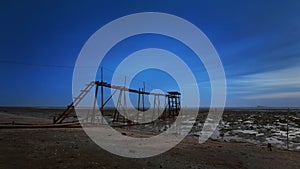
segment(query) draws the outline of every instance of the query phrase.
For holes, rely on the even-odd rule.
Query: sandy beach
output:
[[[110,153],[97,146],[83,131],[81,128],[60,128],[56,129],[0,129],[1,136],[0,139],[1,146],[0,151],[0,168],[85,168],[121,169],[122,168],[154,168],[224,168],[300,168],[300,152],[282,150],[275,148],[271,151],[266,147],[245,143],[233,143],[212,141],[208,141],[203,144],[199,144],[195,138],[187,138],[174,148],[167,152],[154,157],[142,159],[133,159],[121,157]],[[127,135],[133,135],[135,134],[127,131]]]
[[[0,153],[0,168],[10,169],[13,168],[44,168],[95,168],[110,169],[133,168],[139,169],[142,168],[148,169],[165,168],[176,168],[180,169],[185,168],[263,168],[300,168],[300,151],[289,151],[273,147],[271,152],[266,145],[257,145],[249,143],[231,142],[224,142],[209,140],[202,144],[198,144],[197,137],[187,137],[174,148],[160,155],[148,158],[138,159],[134,159],[122,157],[112,154],[101,148],[92,141],[80,127],[75,128],[41,128],[25,129],[21,128],[13,129],[0,128]],[[19,114],[13,114],[9,112],[2,112],[0,115],[2,124],[9,121],[15,121],[15,123],[46,123],[51,122],[50,118],[23,116]],[[143,136],[142,132],[129,131],[120,127],[119,131],[129,136],[136,137]],[[151,136],[151,133],[145,133],[144,135]]]

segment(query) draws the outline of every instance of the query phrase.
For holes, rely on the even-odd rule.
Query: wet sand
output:
[[[273,147],[272,152],[264,145],[256,145],[247,143],[229,142],[221,142],[209,140],[200,145],[195,137],[188,137],[171,150],[157,156],[141,159],[134,159],[121,157],[110,153],[96,145],[84,132],[82,128],[46,128],[24,129],[1,129],[0,130],[0,169],[22,168],[26,169],[39,168],[81,168],[79,169],[90,168],[117,169],[128,168],[138,169],[143,168],[147,169],[166,168],[174,169],[191,168],[281,168],[300,168],[300,151],[289,151]],[[2,123],[14,120],[21,123],[38,122],[49,122],[52,120],[36,117],[30,117],[0,112],[0,118]],[[134,132],[123,129],[119,129],[119,131],[133,137],[149,136],[149,133]]]
[[[274,148],[270,152],[267,147],[244,143],[230,143],[224,142],[208,141],[203,144],[198,144],[196,138],[187,138],[174,148],[167,152],[157,156],[143,159],[133,159],[121,157],[110,153],[97,146],[83,131],[81,128],[60,128],[56,129],[1,129],[0,132],[1,153],[0,158],[0,168],[58,168],[104,168],[108,169],[113,168],[152,168],[197,168],[300,168],[300,152],[282,150]],[[136,134],[126,131],[121,131],[133,136]]]

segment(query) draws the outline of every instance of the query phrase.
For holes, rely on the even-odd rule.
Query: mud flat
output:
[[[4,168],[8,169],[13,168],[104,168],[108,169],[113,168],[189,168],[300,168],[300,153],[295,151],[288,151],[275,148],[270,152],[267,147],[246,143],[233,143],[212,141],[208,141],[203,144],[199,144],[195,138],[187,138],[170,151],[154,157],[143,159],[131,159],[117,156],[106,151],[99,147],[85,134],[81,128],[60,128],[56,129],[0,129],[0,141],[1,145],[0,150],[0,168]],[[121,131],[132,137],[138,133],[126,131]]]
[[[96,168],[111,169],[134,168],[138,169],[143,168],[147,169],[166,168],[174,169],[191,168],[294,168],[300,168],[300,152],[288,150],[274,146],[271,151],[267,148],[266,144],[258,144],[229,140],[211,139],[202,144],[198,144],[197,137],[193,136],[186,137],[182,142],[172,149],[160,155],[148,158],[140,159],[133,159],[121,157],[110,153],[96,145],[85,133],[82,128],[47,128],[19,129],[0,129],[0,168],[6,169],[15,168],[44,168]],[[259,133],[264,133],[265,138],[276,136],[277,129],[274,133],[272,127],[262,132],[257,132],[258,128],[262,129],[269,125],[276,126],[280,129],[284,122],[283,116],[281,121],[281,114],[273,115],[268,122],[269,116],[261,113],[254,114],[250,113],[241,114],[225,113],[218,130],[225,133],[225,137],[231,137],[230,132],[243,138],[260,138]],[[5,112],[0,112],[1,123],[14,121],[20,123],[24,123],[41,122],[46,123],[51,122],[51,116],[53,112],[48,115],[44,113],[40,114],[33,113],[30,110],[27,114],[23,112],[15,113],[7,111]],[[134,129],[126,128],[117,129],[125,135],[133,137],[148,137],[157,133],[149,131],[145,132]],[[295,120],[291,120],[296,131],[298,127],[297,114]],[[255,123],[263,126],[255,128]],[[215,137],[219,137],[219,133],[215,133]],[[192,133],[197,133],[197,128]],[[260,122],[255,119],[262,120]]]

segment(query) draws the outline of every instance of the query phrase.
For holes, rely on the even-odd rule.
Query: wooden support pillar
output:
[[[94,97],[93,110],[92,108],[91,122],[93,125],[95,118],[95,112],[96,114],[95,110],[97,102],[98,91],[98,87],[100,86],[96,85],[95,84],[96,87]]]
[[[138,123],[139,118],[140,108],[140,93],[141,91],[139,87],[138,98],[138,102],[137,113],[136,120]]]
[[[126,105],[127,107],[126,102],[126,92],[125,94],[126,90],[125,91],[126,87],[126,77],[125,75],[124,84],[124,92],[123,90],[124,94],[123,92],[124,97],[123,108],[124,108],[124,112],[123,116],[124,118],[123,119],[123,123],[125,123],[127,118],[127,110]]]
[[[100,109],[102,114],[101,123],[102,124],[103,124],[104,112],[104,87],[105,86],[101,85],[101,109]],[[103,67],[101,67],[101,83],[103,83]]]
[[[119,95],[116,107],[113,118],[113,122],[118,122],[119,117],[119,113],[118,110],[121,104],[122,93],[122,89],[121,88]]]
[[[142,100],[142,109],[143,117],[143,121],[145,121],[145,112],[144,114],[145,108],[144,100],[145,98],[144,99],[145,91],[145,82],[143,82],[143,87]]]

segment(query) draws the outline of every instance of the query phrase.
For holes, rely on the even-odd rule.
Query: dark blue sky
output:
[[[165,12],[184,18],[200,28],[212,42],[218,52],[224,67],[227,79],[227,106],[295,106],[300,107],[300,79],[299,75],[300,67],[300,1],[278,1],[274,0],[266,1],[169,1],[91,1],[87,2],[81,1],[15,1],[1,1],[0,8],[0,19],[1,23],[0,32],[0,69],[1,81],[0,86],[1,90],[0,105],[5,106],[17,105],[22,106],[65,106],[72,100],[72,74],[76,59],[82,47],[89,37],[102,26],[117,18],[130,14],[140,12]],[[200,61],[193,61],[193,54],[186,46],[169,38],[155,35],[142,35],[127,39],[118,44],[107,56],[102,64],[106,69],[107,75],[127,55],[137,50],[150,47],[155,47],[165,49],[180,55],[192,69],[196,75],[199,85],[208,86],[209,82],[204,69]],[[145,81],[154,87],[159,86],[164,90],[176,89],[176,85],[170,85],[174,81],[170,79],[163,83],[156,83],[158,74],[154,77],[155,70],[143,73],[134,79],[138,81]],[[203,91],[202,105],[207,106],[210,98],[208,90]]]

